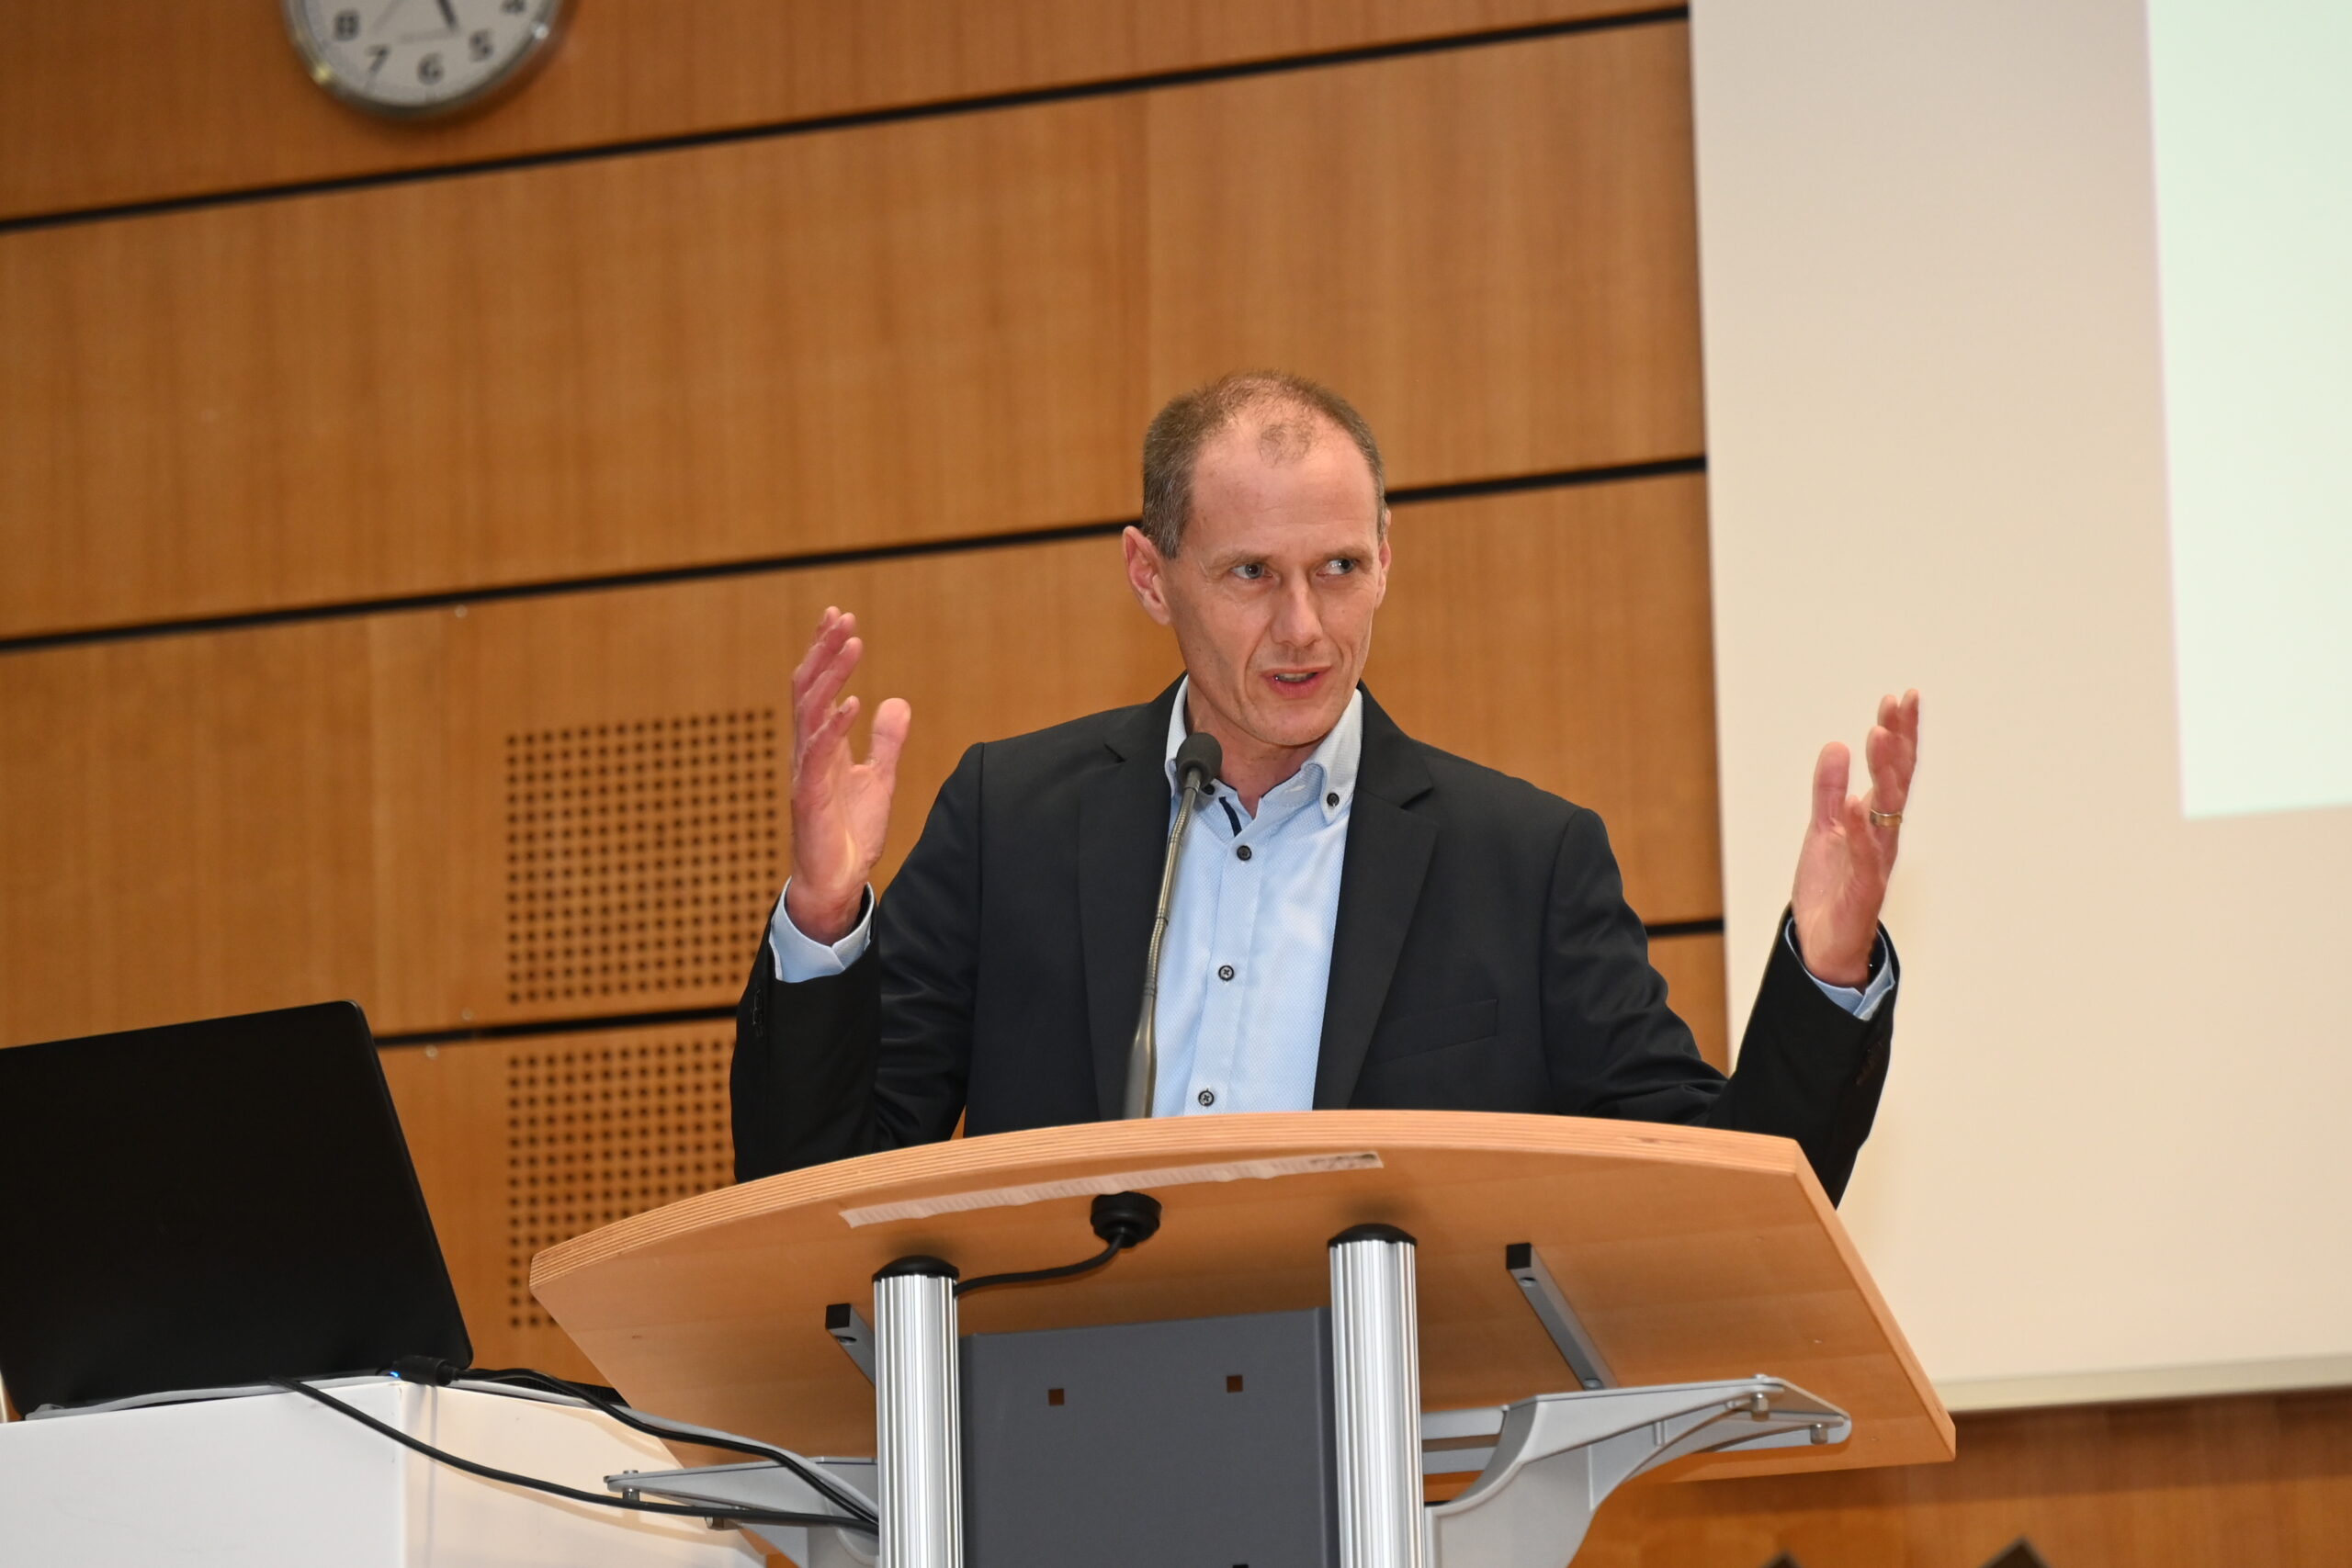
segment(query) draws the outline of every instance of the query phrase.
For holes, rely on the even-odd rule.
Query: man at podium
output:
[[[1152,701],[967,750],[885,897],[871,894],[911,713],[900,699],[880,704],[864,762],[848,744],[860,700],[842,694],[863,652],[853,615],[828,609],[794,678],[793,868],[741,1005],[731,1084],[741,1179],[972,1132],[977,1134],[1121,1115],[1177,794],[1177,751],[1197,731],[1222,747],[1219,774],[1184,829],[1155,998],[1154,1115],[1346,1107],[1544,1112],[1711,1125],[1793,1137],[1835,1198],[1871,1123],[1887,1066],[1898,964],[1879,919],[1917,751],[1917,694],[1883,699],[1867,744],[1868,792],[1849,795],[1847,748],[1823,749],[1790,906],[1730,1077],[1708,1066],[1668,1000],[1598,817],[1565,799],[1410,739],[1359,683],[1391,562],[1381,455],[1369,427],[1340,396],[1300,377],[1235,375],[1172,400],[1146,432],[1142,521],[1123,536],[1127,581],[1145,613],[1174,634],[1187,672]]]

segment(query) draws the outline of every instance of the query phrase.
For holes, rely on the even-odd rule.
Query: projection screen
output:
[[[1905,963],[1890,1089],[1844,1207],[1847,1220],[1945,1398],[1961,1409],[2352,1382],[2352,1006],[2345,994],[2352,874],[2352,10],[2333,0],[1699,0],[1692,18],[1729,969],[1736,1012],[1756,982],[1792,870],[1814,751],[1830,738],[1858,743],[1881,690],[1923,689],[1923,758],[1888,919]]]

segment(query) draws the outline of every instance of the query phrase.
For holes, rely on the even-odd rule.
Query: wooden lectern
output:
[[[898,1398],[901,1428],[881,1449],[882,1561],[905,1565],[960,1562],[954,1432],[933,1435],[928,1459],[905,1447],[913,1354],[927,1354],[931,1420],[955,1420],[955,1337],[1328,1309],[1338,1371],[1339,1561],[1350,1568],[1402,1563],[1566,1562],[1587,1519],[1545,1526],[1544,1546],[1500,1505],[1476,1513],[1514,1465],[1589,1511],[1619,1478],[1668,1461],[1685,1477],[1940,1461],[1954,1455],[1954,1428],[1795,1144],[1779,1138],[1626,1122],[1442,1112],[1316,1111],[1107,1122],[975,1138],[883,1153],[724,1189],[628,1219],[542,1252],[532,1268],[533,1291],[614,1385],[639,1407],[824,1455],[876,1455],[877,1389],[825,1325],[829,1305],[874,1303],[883,1409]],[[880,1300],[875,1276],[895,1261],[928,1254],[972,1277],[1067,1262],[1095,1250],[1087,1209],[1098,1193],[1148,1192],[1165,1210],[1157,1235],[1084,1279],[951,1296],[921,1325]],[[1576,1472],[1542,1434],[1562,1422],[1584,1424]],[[1405,1245],[1333,1245],[1364,1225],[1404,1232]],[[892,1467],[910,1494],[893,1540]]]

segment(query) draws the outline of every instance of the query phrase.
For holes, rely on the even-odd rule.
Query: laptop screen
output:
[[[341,1002],[0,1050],[0,1375],[19,1411],[256,1382],[268,1376],[311,1377],[379,1371],[402,1356],[427,1355],[469,1365],[471,1347],[361,1010]]]

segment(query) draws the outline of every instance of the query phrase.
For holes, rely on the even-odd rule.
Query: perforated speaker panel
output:
[[[773,708],[645,719],[514,734],[506,737],[507,1002],[516,1005],[589,1002],[606,1006],[741,984],[783,876],[777,726]]]
[[[512,1054],[507,1069],[509,1327],[540,1328],[551,1323],[528,1291],[529,1260],[541,1249],[618,1219],[727,1184],[732,1178],[733,1159],[729,1120],[728,1073],[732,1040],[722,1028],[616,1045],[526,1047]]]

